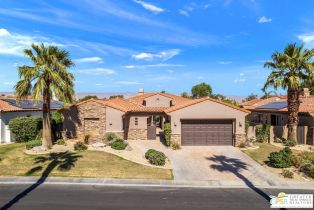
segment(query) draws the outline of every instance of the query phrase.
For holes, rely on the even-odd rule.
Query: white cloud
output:
[[[93,75],[111,75],[117,73],[114,70],[105,68],[96,68],[92,69],[86,69],[78,70],[78,72],[82,74]]]
[[[102,63],[103,61],[103,59],[99,57],[87,57],[83,58],[75,59],[74,61],[78,63]]]
[[[181,53],[179,49],[170,49],[170,50],[159,52],[161,53],[149,53],[143,52],[138,54],[134,54],[132,57],[138,60],[150,60],[157,59],[166,60],[170,59],[175,56]]]
[[[16,84],[16,82],[4,82],[3,84],[5,85],[12,86]]]
[[[23,50],[27,48],[30,48],[31,44],[33,43],[37,44],[42,42],[47,45],[56,45],[61,46],[63,45],[52,42],[47,38],[46,37],[32,36],[28,36],[15,33],[10,33],[7,29],[1,28],[0,29],[0,54],[6,55],[17,56],[22,56],[24,55]]]
[[[241,76],[242,76],[246,75],[243,73],[238,74]]]
[[[238,78],[240,79],[235,79],[234,82],[237,83],[242,83],[246,81],[246,79],[244,78]]]
[[[225,65],[231,64],[233,62],[231,61],[219,61],[218,64]]]
[[[154,14],[158,14],[165,11],[164,10],[164,9],[152,4],[139,0],[132,0],[136,3],[139,4],[144,8],[147,10],[148,10],[154,13]]]
[[[267,16],[262,16],[258,21],[258,23],[267,23],[272,21],[272,19],[270,18],[265,17]]]
[[[310,48],[314,47],[314,32],[310,33],[309,33],[298,35],[298,39],[302,41],[307,47],[312,47]]]
[[[142,84],[142,83],[135,81],[119,81],[115,82],[115,84],[120,85],[137,85]]]
[[[167,70],[168,73],[174,73],[174,71],[172,70]]]
[[[136,69],[151,68],[155,68],[170,67],[182,67],[185,65],[177,64],[173,64],[161,63],[159,63],[157,64],[140,65],[128,65],[124,66],[125,68],[130,69],[134,69],[138,68]]]
[[[179,14],[186,16],[187,17],[191,16],[190,15],[189,12],[185,11],[187,10],[180,9],[178,10]]]
[[[203,80],[205,78],[202,76],[198,76],[197,79],[199,80]]]

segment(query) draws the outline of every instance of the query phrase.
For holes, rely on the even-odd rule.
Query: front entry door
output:
[[[147,139],[150,140],[156,140],[156,126],[154,125],[148,125],[147,128]]]

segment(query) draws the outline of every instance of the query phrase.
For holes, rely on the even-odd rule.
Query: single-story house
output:
[[[232,145],[237,146],[246,139],[245,130],[245,118],[249,111],[210,98],[190,99],[167,93],[145,93],[141,90],[138,95],[127,99],[116,98],[107,100],[97,99],[92,99],[84,101],[61,110],[61,112],[64,116],[64,122],[63,127],[68,136],[74,138],[82,138],[86,135],[90,135],[90,138],[97,141],[104,137],[105,134],[111,132],[126,140],[155,140],[160,135],[162,135],[164,122],[170,122],[172,131],[171,138],[182,145]]]
[[[0,97],[0,143],[9,143],[14,141],[14,140],[11,135],[10,129],[9,128],[9,124],[10,120],[18,117],[33,116],[37,116],[42,117],[42,101],[35,101],[30,99],[20,100],[18,101],[14,98],[6,98],[2,97],[1,99]],[[64,105],[63,104],[62,102],[54,101],[51,104],[51,108],[52,110],[56,110],[60,108]]]
[[[279,132],[278,137],[286,138],[287,136],[288,111],[287,108],[288,105],[287,100],[287,96],[275,96],[265,99],[256,99],[249,101],[241,103],[240,106],[252,112],[247,117],[251,125],[263,124],[267,124],[273,126],[275,135]],[[308,144],[313,145],[314,139],[314,96],[309,94],[308,89],[304,88],[300,100],[298,130],[298,144]]]

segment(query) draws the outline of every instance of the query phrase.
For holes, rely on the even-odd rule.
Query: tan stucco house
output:
[[[287,96],[275,96],[265,99],[256,99],[249,101],[244,102],[239,104],[244,108],[252,112],[247,117],[252,126],[260,124],[267,124],[272,126],[271,131],[275,137],[283,138],[287,138],[287,122],[288,124]],[[300,98],[299,115],[298,130],[297,134],[298,139],[297,144],[305,144],[314,145],[314,96],[310,94],[308,89],[305,87]]]
[[[163,131],[163,124],[170,121],[172,132],[172,141],[176,141],[183,145],[238,145],[245,140],[245,117],[249,111],[209,98],[193,99],[188,99],[173,94],[163,93],[147,93],[139,92],[139,95],[126,99],[117,98],[108,100],[92,99],[74,105],[62,110],[64,117],[64,130],[68,136],[80,138],[87,134],[91,135],[95,140],[100,139],[108,132],[112,132],[126,140],[155,140]]]

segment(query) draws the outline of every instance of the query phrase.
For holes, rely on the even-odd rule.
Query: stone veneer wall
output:
[[[84,139],[83,138],[85,134],[90,134],[91,136],[90,142],[100,141],[106,132],[106,108],[100,104],[94,101],[90,101],[77,106],[73,106],[69,109],[65,109],[61,112],[65,118],[63,125],[65,132],[72,133],[74,138]]]
[[[246,141],[246,134],[235,134],[235,139],[234,137],[235,141],[235,146],[238,147],[241,143],[245,143]]]
[[[128,133],[127,139],[130,140],[147,140],[147,129],[130,129],[129,128]]]

